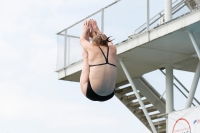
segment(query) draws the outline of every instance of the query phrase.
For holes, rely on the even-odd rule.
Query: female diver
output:
[[[104,101],[108,100],[114,96],[115,84],[117,74],[117,70],[116,66],[117,62],[116,48],[106,35],[102,33],[99,29],[95,20],[90,20],[85,22],[83,26],[83,30],[80,39],[80,43],[83,49],[82,51],[83,61],[83,65],[82,72],[80,78],[80,84],[82,92],[87,98],[93,101]],[[92,42],[89,41],[89,36],[92,40]]]

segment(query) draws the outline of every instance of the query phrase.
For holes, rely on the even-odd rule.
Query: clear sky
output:
[[[148,129],[115,97],[106,102],[91,102],[82,94],[78,83],[58,80],[56,71],[57,47],[57,42],[56,33],[90,14],[95,11],[114,1],[112,0],[42,0],[38,1],[34,0],[1,0],[0,9],[0,133],[94,133],[149,133]],[[145,4],[146,0],[137,1],[125,0],[107,10],[105,18],[105,32],[111,35],[115,38],[115,43],[124,40],[139,26],[145,21],[146,17]],[[144,76],[156,87],[160,87],[157,90],[161,92],[165,89],[164,77],[157,71]],[[186,86],[190,87],[193,74],[179,71],[174,72]],[[164,6],[162,0],[153,0],[151,3],[151,16],[162,10]],[[80,36],[81,27],[74,28],[69,32]],[[159,83],[153,77],[159,77],[160,81]],[[97,14],[96,18],[99,19]]]

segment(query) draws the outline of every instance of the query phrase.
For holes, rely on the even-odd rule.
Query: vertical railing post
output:
[[[173,68],[171,66],[167,66],[166,69],[166,112],[167,114],[171,113],[174,109],[174,101],[173,86]],[[168,117],[166,120],[166,133],[170,133],[168,131]]]
[[[165,9],[164,7],[165,13],[165,22],[170,21],[172,18],[172,0],[166,0],[164,1],[165,5]]]
[[[104,9],[102,9],[101,12],[101,32],[104,33]]]
[[[147,28],[146,29],[148,33],[149,31],[149,10],[150,12],[149,7],[149,0],[147,0]]]
[[[67,30],[65,30],[65,38],[64,51],[64,68],[65,68],[67,64],[66,63],[66,59],[67,53],[66,55],[67,43]]]
[[[70,37],[68,35],[68,39],[67,52],[67,65],[70,65]]]
[[[135,94],[142,109],[146,117],[147,121],[148,121],[151,128],[153,132],[153,133],[157,133],[156,129],[147,111],[142,100],[141,99],[141,98],[136,88],[134,83],[133,82],[131,77],[122,60],[123,59],[119,59],[119,63],[120,63],[125,74],[131,86],[134,91]]]

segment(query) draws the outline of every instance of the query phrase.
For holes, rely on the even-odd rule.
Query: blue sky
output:
[[[91,102],[82,94],[78,83],[58,80],[56,71],[57,47],[57,39],[55,33],[67,27],[97,10],[114,1],[112,0],[95,0],[97,1],[87,0],[82,1],[80,0],[42,0],[38,1],[32,0],[2,0],[0,6],[0,85],[0,133],[81,133],[88,133],[92,132],[99,133],[123,133],[149,133],[148,129],[140,123],[134,115],[115,97],[107,102]],[[112,35],[115,39],[115,43],[123,40],[145,21],[146,17],[145,4],[146,0],[141,0],[141,2],[137,2],[129,0],[124,0],[117,4],[107,11],[107,15],[105,21],[105,33]],[[176,71],[175,74],[180,77],[184,84],[189,88],[193,74]],[[164,89],[164,79],[159,83],[151,78],[153,77],[160,76],[157,71],[144,76],[155,86],[162,88],[161,93]],[[151,4],[151,16],[163,9],[163,1],[155,0]],[[81,29],[79,25],[78,27],[69,32],[80,36]]]

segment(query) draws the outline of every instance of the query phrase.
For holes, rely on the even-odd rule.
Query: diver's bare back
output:
[[[101,96],[104,96],[112,93],[115,87],[116,78],[117,74],[117,69],[115,66],[107,64],[103,65],[101,65],[90,67],[89,79],[94,92]],[[89,65],[97,64],[106,63],[106,61],[104,55],[103,56],[102,52],[103,51],[106,57],[107,59],[108,57],[108,62],[115,65],[117,64],[116,48],[111,42],[108,43],[109,49],[109,53],[107,58],[107,54],[108,48],[104,46],[101,46],[99,47],[93,44],[92,44],[88,50],[88,57]],[[101,51],[100,48],[103,50]]]

